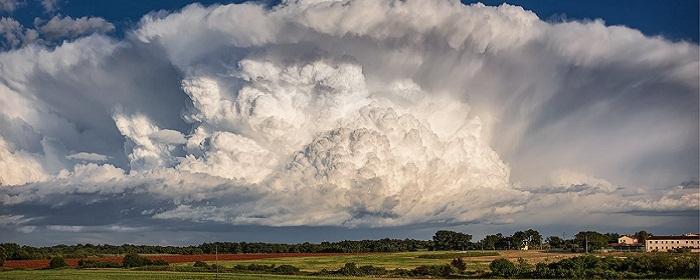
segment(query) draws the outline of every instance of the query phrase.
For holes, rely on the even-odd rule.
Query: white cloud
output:
[[[2,35],[3,43],[1,46],[8,49],[18,47],[35,40],[35,31],[30,29],[26,30],[19,22],[12,18],[4,17],[0,17],[0,35]]]
[[[70,232],[80,232],[84,230],[84,227],[82,226],[77,226],[57,225],[50,225],[46,227],[46,228],[53,231]]]
[[[39,157],[21,150],[16,150],[8,143],[4,139],[0,138],[0,186],[11,185],[17,185],[44,180],[48,177],[40,161]]]
[[[109,22],[99,17],[90,17],[72,18],[69,16],[63,17],[59,16],[55,16],[49,20],[49,21],[38,26],[38,30],[43,36],[49,40],[66,39],[70,39],[95,33],[107,33],[114,30],[114,26]]]
[[[41,4],[44,9],[44,10],[46,13],[50,13],[54,12],[59,9],[59,4],[60,0],[41,0]]]
[[[288,1],[271,10],[252,4],[211,6],[191,5],[176,13],[147,15],[123,42],[95,34],[51,49],[34,45],[0,54],[0,105],[7,109],[0,114],[15,125],[2,134],[6,142],[0,177],[25,186],[0,190],[0,204],[7,206],[32,205],[37,213],[44,206],[80,205],[88,207],[124,200],[123,212],[104,223],[121,224],[122,215],[159,220],[276,226],[326,226],[373,227],[441,223],[500,222],[545,219],[559,222],[596,213],[669,212],[685,211],[698,200],[693,194],[665,193],[648,187],[697,176],[698,159],[683,157],[697,150],[698,45],[647,37],[630,28],[605,26],[601,21],[548,23],[516,6],[463,5],[456,1],[359,1],[347,2]],[[46,36],[72,38],[90,32],[109,32],[114,26],[98,19],[55,18],[38,29]],[[17,172],[18,167],[33,171],[34,177]],[[87,164],[64,159],[105,162]],[[668,164],[656,163],[663,158],[675,159]],[[654,174],[666,174],[652,182]]]
[[[66,156],[67,159],[69,159],[81,161],[103,162],[108,160],[107,156],[96,153],[78,152],[80,153],[77,153]]]
[[[11,13],[23,4],[23,2],[19,0],[0,0],[0,11],[8,12]]]

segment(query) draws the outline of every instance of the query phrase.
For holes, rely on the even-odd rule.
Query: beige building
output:
[[[621,245],[635,245],[638,243],[638,239],[637,238],[632,236],[623,235],[618,238],[618,244]]]
[[[646,252],[651,252],[655,251],[664,252],[672,250],[678,248],[690,248],[692,252],[700,252],[700,236],[693,234],[687,234],[689,235],[673,236],[652,236],[648,237],[645,244],[645,248]]]

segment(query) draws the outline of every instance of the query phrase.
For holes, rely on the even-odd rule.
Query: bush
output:
[[[209,268],[209,266],[206,262],[200,261],[195,261],[193,265],[193,267],[198,267]]]
[[[491,262],[489,266],[493,274],[493,275],[503,277],[510,277],[518,275],[518,268],[510,261],[504,258],[500,258]]]
[[[690,253],[692,251],[690,247],[681,247],[679,248],[675,248],[670,251],[670,252],[675,253]]]
[[[450,275],[454,272],[452,266],[446,264],[444,265],[422,265],[415,268],[409,273],[413,276],[429,276],[442,277],[446,277]]]
[[[4,266],[4,263],[7,258],[7,256],[5,252],[5,250],[1,245],[0,248],[0,267]]]
[[[351,263],[346,263],[343,267],[336,271],[331,273],[337,275],[350,276],[354,276],[383,275],[387,274],[387,270],[385,268],[368,265],[357,267],[354,262],[349,262]]]
[[[268,265],[254,264],[251,264],[247,265],[236,265],[233,267],[235,270],[250,271],[259,271],[268,272],[272,271],[275,267],[275,265]]]
[[[518,257],[517,265],[518,273],[521,277],[524,276],[529,276],[533,271],[534,270],[532,265],[529,264],[524,258],[520,257],[519,259]]]
[[[126,255],[125,255],[122,262],[122,266],[125,268],[140,267],[149,265],[153,264],[153,262],[147,258],[143,256],[141,256],[135,253],[130,253]]]
[[[456,258],[452,260],[450,264],[459,271],[461,272],[465,271],[467,266],[465,261],[461,258]]]
[[[80,259],[78,262],[78,267],[81,268],[114,268],[121,267],[119,264],[111,262],[102,262],[94,260],[84,259]]]
[[[300,270],[300,269],[294,266],[284,264],[286,265],[281,265],[276,267],[271,271],[276,274],[281,274],[290,275],[297,274]]]
[[[53,269],[60,268],[68,266],[67,265],[63,257],[59,256],[51,258],[51,259],[49,263],[49,268]]]

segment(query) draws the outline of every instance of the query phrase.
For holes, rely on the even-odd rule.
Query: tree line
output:
[[[581,231],[568,240],[554,235],[544,239],[537,230],[530,229],[522,231],[517,231],[511,235],[504,235],[500,233],[489,235],[478,241],[472,243],[472,235],[466,233],[443,230],[437,231],[431,240],[401,239],[389,239],[329,242],[288,244],[280,243],[246,242],[223,242],[205,243],[198,245],[178,246],[138,245],[127,244],[119,245],[96,245],[90,244],[60,245],[45,247],[37,247],[12,243],[0,243],[0,260],[48,259],[55,256],[62,256],[68,258],[84,258],[93,256],[135,253],[140,254],[181,254],[185,255],[223,253],[229,254],[250,253],[355,253],[378,252],[400,252],[424,250],[496,250],[519,249],[526,245],[533,249],[555,249],[577,251],[584,250],[587,241],[589,250],[594,250],[606,247],[609,242],[616,242],[620,235],[615,233],[601,233],[593,231]],[[642,243],[650,234],[644,231],[640,231],[636,235]]]

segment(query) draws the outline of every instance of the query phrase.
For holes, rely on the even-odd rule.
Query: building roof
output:
[[[682,235],[680,236],[651,236],[646,239],[648,240],[700,240],[700,236],[690,236]]]

